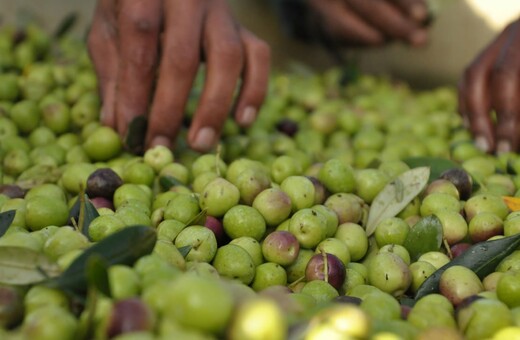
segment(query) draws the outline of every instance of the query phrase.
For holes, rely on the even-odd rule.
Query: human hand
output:
[[[195,150],[208,152],[216,143],[225,120],[232,107],[237,124],[248,127],[255,119],[259,108],[265,96],[269,75],[270,51],[267,44],[236,23],[231,14],[225,0],[149,0],[145,1],[113,0],[99,0],[88,37],[88,46],[100,84],[100,91],[103,103],[101,114],[101,122],[116,129],[124,137],[130,122],[137,116],[148,115],[148,125],[145,143],[147,148],[160,144],[171,147],[174,139],[181,127],[187,101],[198,69],[204,59],[206,65],[205,81],[201,96],[188,133],[188,143]],[[234,94],[239,80],[241,81],[237,99],[233,104]]]
[[[459,111],[464,119],[465,123],[471,130],[475,138],[476,145],[485,152],[500,152],[518,151],[520,146],[520,19],[506,27],[504,31],[480,53],[466,69],[459,85]],[[496,114],[496,122],[491,116],[493,110]]]
[[[389,40],[398,40],[403,41],[413,46],[421,46],[427,42],[427,32],[426,27],[429,17],[428,9],[424,0],[308,0],[310,6],[318,16],[323,32],[335,42],[348,45],[380,45]]]

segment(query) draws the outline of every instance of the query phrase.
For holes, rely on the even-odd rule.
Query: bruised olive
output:
[[[440,179],[444,179],[448,180],[454,184],[458,191],[460,196],[460,199],[465,200],[471,196],[473,183],[472,177],[463,169],[459,168],[453,168],[445,171],[439,176]]]
[[[5,185],[0,185],[0,194],[6,195],[10,198],[23,198],[25,195],[25,191],[20,187],[16,185],[12,184],[3,184]]]
[[[116,302],[113,308],[110,321],[107,330],[107,335],[111,337],[130,332],[152,330],[154,322],[154,317],[149,307],[139,299],[135,298],[130,298]]]
[[[22,296],[19,290],[13,287],[4,286],[0,286],[0,328],[9,328],[14,326],[21,322],[23,318],[24,309]]]
[[[123,182],[121,178],[116,172],[109,168],[101,168],[96,170],[88,177],[87,181],[86,194],[90,197],[104,197],[112,200],[115,190],[123,184]]]

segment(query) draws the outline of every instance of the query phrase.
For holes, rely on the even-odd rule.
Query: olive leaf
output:
[[[184,257],[182,258],[186,258],[186,257],[193,247],[190,245],[186,245],[188,246],[185,246],[178,248],[179,253]]]
[[[520,233],[512,236],[506,237],[499,239],[481,242],[473,245],[460,255],[436,271],[424,281],[416,293],[415,298],[417,300],[426,295],[438,292],[440,278],[443,272],[450,267],[458,265],[466,267],[472,270],[481,279],[494,271],[498,264],[520,246]]]
[[[43,253],[27,248],[11,246],[2,246],[0,249],[0,283],[15,285],[27,285],[42,282],[50,278],[58,276],[61,272],[60,268],[46,256]]]
[[[430,251],[437,251],[442,246],[443,234],[442,224],[438,218],[434,215],[429,215],[431,216],[424,217],[411,228],[405,240],[403,245],[408,251],[413,261],[415,261],[423,254]]]
[[[99,214],[97,210],[91,202],[88,195],[84,194],[81,194],[72,207],[69,212],[69,220],[73,219],[76,221],[78,228],[82,233],[84,235],[90,239],[88,229],[91,223]]]
[[[162,190],[165,191],[169,190],[171,187],[178,186],[183,186],[185,185],[176,178],[172,176],[164,175],[166,176],[161,176],[159,179],[159,183],[161,187]]]
[[[455,162],[448,159],[436,157],[410,157],[403,160],[410,168],[422,167],[426,166],[430,168],[430,173],[429,182],[439,178],[444,171],[456,168],[461,168],[461,165]],[[483,183],[473,176],[471,176],[473,181],[472,182],[473,191],[477,190],[481,187],[483,187]]]
[[[11,210],[0,213],[0,237],[2,237],[6,232],[15,218],[16,210]]]
[[[369,211],[366,229],[367,236],[372,235],[376,227],[383,219],[395,216],[423,190],[427,184],[430,173],[429,167],[419,167],[405,172],[384,187],[375,198],[372,203]]]
[[[108,271],[108,267],[107,262],[98,255],[93,255],[88,258],[87,263],[86,276],[89,287],[93,287],[106,296],[111,298],[111,291],[109,281]]]
[[[84,251],[60,276],[45,282],[47,286],[65,290],[78,291],[85,291],[87,282],[86,274],[87,264],[91,256],[99,256],[102,260],[106,261],[107,266],[118,264],[132,265],[139,258],[152,252],[157,238],[155,230],[149,227],[137,225],[127,227],[108,236]]]
[[[460,165],[448,159],[435,157],[410,157],[403,160],[410,168],[425,167],[425,166],[430,168],[430,172],[429,181],[430,182],[438,178],[445,171],[454,168],[459,168]]]
[[[67,15],[61,20],[53,34],[53,38],[58,38],[62,37],[68,33],[74,27],[78,20],[79,16],[80,15],[76,12],[72,12]]]
[[[135,117],[130,123],[128,127],[128,131],[125,138],[125,146],[131,153],[139,155],[144,153],[144,148],[146,132],[148,123],[146,117],[142,115]]]

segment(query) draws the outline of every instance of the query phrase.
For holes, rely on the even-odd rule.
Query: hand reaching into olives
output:
[[[134,1],[98,0],[88,40],[88,47],[98,76],[103,104],[101,115],[102,123],[115,128],[124,137],[130,122],[137,116],[148,115],[147,148],[157,145],[171,146],[182,124],[186,104],[198,69],[203,59],[206,64],[205,84],[188,133],[188,143],[194,150],[209,151],[218,140],[222,126],[232,106],[237,123],[245,127],[253,122],[266,93],[269,73],[270,53],[269,46],[234,21],[225,0],[158,0]],[[239,80],[240,86],[235,104],[233,98]]]
[[[505,28],[503,32],[482,51],[466,69],[459,85],[459,111],[475,137],[475,142],[478,147],[487,152],[501,152],[518,151],[520,146],[520,20],[516,20]],[[496,112],[496,122],[492,115],[492,111]]]
[[[427,32],[426,27],[429,15],[425,0],[308,0],[310,6],[317,15],[324,34],[330,37],[335,42],[348,45],[380,45],[389,40],[398,40],[403,41],[413,46],[419,46],[425,44],[427,40]]]

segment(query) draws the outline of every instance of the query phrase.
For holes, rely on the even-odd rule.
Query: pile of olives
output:
[[[231,118],[226,121],[218,148],[204,155],[191,150],[185,143],[186,128],[179,135],[173,150],[158,146],[135,156],[115,131],[99,123],[100,100],[97,91],[97,81],[83,42],[65,34],[56,39],[32,23],[21,31],[10,27],[0,27],[0,338],[5,339],[511,339],[520,337],[520,216],[513,203],[520,194],[520,158],[515,152],[492,156],[477,149],[456,111],[456,94],[450,87],[417,92],[395,79],[365,75],[350,78],[340,67],[326,72],[273,73],[268,95],[255,124],[243,130]],[[381,204],[380,194],[390,185],[399,186],[418,162],[429,165],[430,178],[399,212],[380,219],[372,233],[367,230],[368,218]],[[80,274],[89,278],[64,287],[52,279],[65,277],[85,254],[96,255],[91,249],[114,256]],[[415,244],[431,244],[425,237],[411,245],[410,236],[429,221],[437,225],[434,246],[419,254]],[[130,241],[124,232],[138,227],[154,237]],[[198,98],[200,83],[194,90],[187,108],[187,127]],[[425,294],[423,285],[431,277],[437,277],[435,289]],[[382,204],[405,199],[397,195]],[[500,239],[510,246],[496,248]]]

